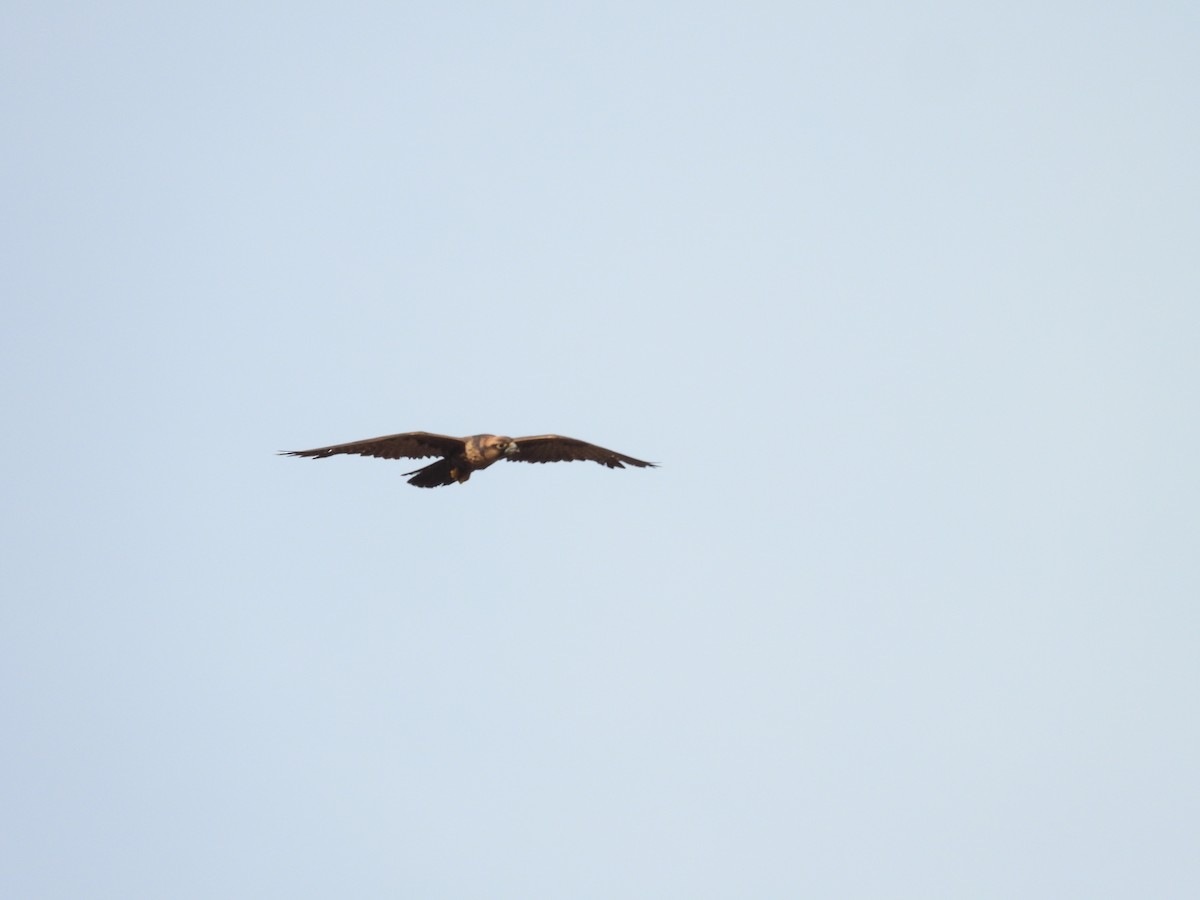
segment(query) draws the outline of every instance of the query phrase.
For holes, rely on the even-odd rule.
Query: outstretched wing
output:
[[[283,451],[282,455],[300,457],[323,458],[338,454],[352,454],[386,459],[444,457],[464,450],[464,439],[425,432],[408,432],[301,451]]]
[[[596,462],[610,468],[623,468],[625,464],[637,467],[653,467],[657,464],[636,459],[581,440],[552,434],[522,437],[514,439],[520,451],[507,459],[517,462],[542,463],[580,460]]]

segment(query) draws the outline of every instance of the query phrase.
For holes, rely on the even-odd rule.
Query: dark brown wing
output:
[[[625,464],[637,467],[653,467],[657,464],[640,460],[573,438],[551,434],[515,438],[519,451],[516,455],[508,457],[511,461],[537,463],[584,460],[597,462],[610,468],[623,468]]]
[[[338,454],[352,454],[386,459],[443,457],[462,452],[464,447],[464,439],[425,432],[411,432],[385,436],[302,451],[283,451],[282,455],[301,457],[323,458]]]

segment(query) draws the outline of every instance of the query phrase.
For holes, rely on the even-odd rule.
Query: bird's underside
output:
[[[502,459],[519,462],[540,463],[583,460],[596,462],[610,468],[653,467],[657,464],[636,459],[577,439],[551,434],[516,438],[487,434],[482,434],[461,438],[424,432],[408,432],[301,451],[284,451],[283,455],[300,457],[321,458],[339,454],[348,454],[390,459],[419,459],[437,457],[437,461],[406,474],[413,476],[408,483],[418,487],[429,488],[466,482],[474,471],[483,469]]]

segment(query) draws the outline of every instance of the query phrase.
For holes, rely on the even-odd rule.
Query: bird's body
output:
[[[642,461],[577,439],[551,434],[517,438],[488,434],[480,434],[462,438],[424,432],[408,432],[301,451],[285,451],[284,455],[315,458],[322,458],[338,454],[351,454],[389,459],[441,457],[438,461],[406,474],[414,476],[408,482],[414,486],[427,488],[466,482],[473,472],[486,468],[501,459],[535,463],[580,460],[594,461],[610,468],[639,467],[653,467],[657,464]]]

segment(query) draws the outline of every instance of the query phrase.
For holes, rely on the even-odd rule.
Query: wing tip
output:
[[[618,464],[623,463],[634,467],[643,468],[647,467],[652,468],[657,468],[661,466],[661,463],[639,460],[627,457],[620,460]]]

